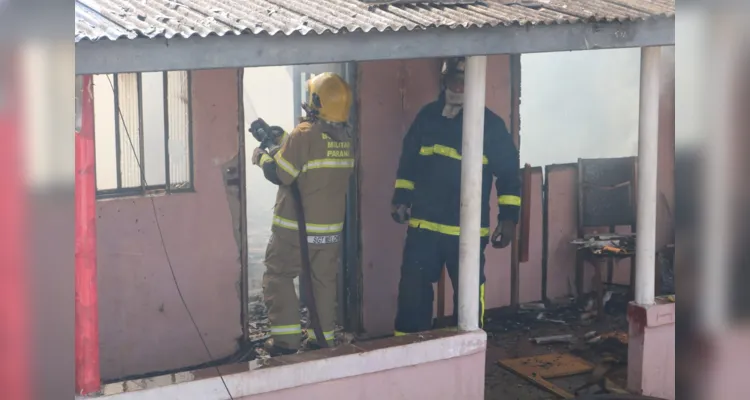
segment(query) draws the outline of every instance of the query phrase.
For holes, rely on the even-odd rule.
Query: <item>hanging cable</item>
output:
[[[170,270],[172,278],[181,301],[209,358],[209,362],[213,363],[214,359],[189,308],[181,291],[165,242],[153,196],[149,196],[162,248]],[[119,99],[115,99],[115,104],[117,108],[117,112],[125,132],[131,149],[135,157],[138,166],[144,181],[142,185],[148,186],[145,180],[145,173],[140,159],[139,154],[136,150],[119,105]],[[230,400],[234,399],[223,376],[220,371],[219,366],[215,365],[214,367],[228,395]],[[116,94],[114,85],[109,75],[106,75],[114,95]]]

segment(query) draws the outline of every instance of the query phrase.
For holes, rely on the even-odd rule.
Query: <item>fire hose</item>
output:
[[[290,185],[292,195],[294,202],[295,212],[298,222],[298,231],[300,252],[302,268],[302,272],[300,276],[300,284],[303,288],[302,293],[307,294],[303,300],[308,307],[310,322],[316,337],[317,344],[322,348],[328,347],[327,341],[324,335],[318,316],[317,308],[313,291],[312,280],[312,275],[310,261],[305,218],[301,194],[296,181]]]

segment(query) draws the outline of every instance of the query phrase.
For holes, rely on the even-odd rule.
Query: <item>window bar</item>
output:
[[[187,189],[195,189],[194,180],[194,167],[193,136],[192,103],[192,76],[191,71],[187,71],[187,92],[188,134],[188,156],[189,180]]]
[[[170,172],[170,163],[169,140],[169,102],[168,71],[163,71],[163,88],[164,114],[163,118],[164,122],[165,168],[165,188],[167,193],[171,193]]]
[[[140,175],[141,189],[141,193],[145,195],[146,191],[145,157],[145,145],[144,122],[143,108],[142,73],[136,74],[137,80],[137,95],[139,130],[138,134],[139,138],[139,146],[138,163]]]
[[[301,107],[302,101],[302,74],[298,66],[293,66],[293,105],[294,109],[293,120],[293,125],[295,126],[299,123],[302,111]]]
[[[113,83],[112,81],[114,99],[115,135],[116,171],[116,190],[122,189],[121,153],[120,136],[121,112],[119,102],[119,75],[115,73],[112,75]]]
[[[302,101],[306,103],[308,102],[309,92],[308,94],[307,85],[307,81],[311,78],[311,74],[307,73],[308,72],[303,72],[302,75]]]

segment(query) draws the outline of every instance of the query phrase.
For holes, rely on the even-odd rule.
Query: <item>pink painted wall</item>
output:
[[[101,368],[103,380],[129,375],[177,368],[207,362],[208,358],[176,290],[156,226],[151,201],[155,202],[166,247],[179,284],[186,301],[214,358],[225,357],[235,350],[235,339],[241,335],[239,283],[240,273],[239,253],[232,231],[232,222],[220,166],[238,153],[238,115],[236,70],[231,70],[193,71],[192,76],[195,193],[175,194],[150,198],[136,197],[98,201],[98,261],[100,312]]]
[[[400,265],[406,228],[393,222],[390,216],[390,204],[403,136],[420,108],[437,97],[440,67],[436,59],[381,61],[359,63],[359,120],[361,154],[360,159],[360,205],[362,254],[363,294],[363,327],[367,333],[374,336],[391,334],[395,317]]]
[[[390,203],[403,136],[421,107],[437,98],[440,84],[440,60],[436,59],[381,61],[360,63],[359,76],[359,114],[361,148],[360,171],[362,246],[363,290],[363,323],[365,331],[372,336],[392,334],[396,308],[398,280],[406,228],[393,222],[390,217]],[[509,303],[509,250],[487,250],[487,307],[495,307]],[[491,56],[488,64],[487,105],[507,121],[510,107],[508,58],[504,56]],[[447,293],[445,298],[450,298],[453,294]]]
[[[570,295],[575,293],[575,282],[576,250],[570,243],[577,237],[577,166],[573,164],[547,166],[548,204],[548,245],[547,276],[547,298],[556,298]]]
[[[527,262],[520,263],[520,278],[519,301],[522,303],[542,300],[542,277],[543,261],[542,257],[543,243],[543,195],[542,191],[543,179],[543,172],[540,167],[532,170],[531,179],[531,211],[529,241],[529,258]]]
[[[485,351],[475,354],[424,364],[331,381],[242,398],[256,400],[296,400],[304,398],[313,399],[350,399],[367,400],[427,398],[437,400],[451,400],[455,399],[478,400],[484,399]],[[415,384],[415,382],[429,382],[429,384]]]

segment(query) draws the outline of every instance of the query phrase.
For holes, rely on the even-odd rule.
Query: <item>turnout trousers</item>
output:
[[[295,350],[299,348],[302,330],[300,319],[300,306],[293,280],[301,274],[302,268],[299,243],[273,234],[270,238],[265,257],[266,270],[263,277],[263,292],[271,327],[271,333],[275,346]],[[340,259],[340,242],[322,245],[310,245],[309,250],[313,292],[322,329],[329,346],[333,345],[336,312],[337,276]],[[307,332],[310,339],[315,340],[315,334],[311,327]]]
[[[433,302],[434,298],[433,283],[438,281],[444,266],[446,267],[454,292],[453,300],[454,304],[453,315],[455,321],[457,315],[459,276],[459,236],[446,234],[419,228],[409,227],[404,250],[399,284],[397,314],[395,324],[395,335],[426,331],[432,329],[433,315]],[[484,304],[484,286],[485,280],[484,269],[485,261],[484,250],[489,242],[488,237],[481,237],[480,264],[480,305],[479,314],[480,328],[483,324]]]

